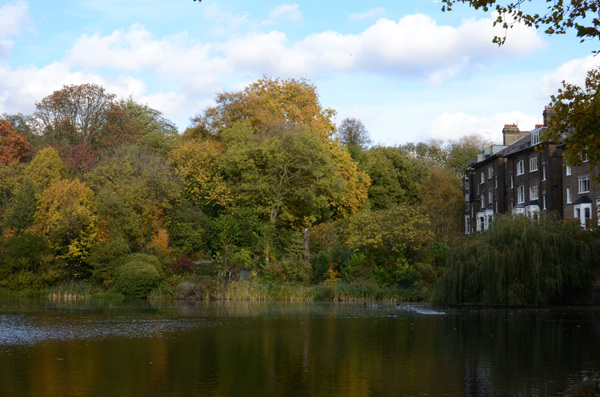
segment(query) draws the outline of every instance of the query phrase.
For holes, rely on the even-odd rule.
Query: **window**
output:
[[[524,174],[524,162],[525,161],[521,160],[517,162],[517,175],[521,175]]]
[[[480,182],[481,184],[485,183],[485,177],[484,172],[481,172],[481,182]]]
[[[582,162],[588,162],[589,160],[588,156],[587,149],[585,149],[580,152],[580,158]]]
[[[539,131],[537,132],[531,133],[531,146],[532,146],[536,145],[540,143],[540,140]]]
[[[485,193],[481,194],[480,198],[481,202],[481,208],[484,208],[485,206]]]
[[[488,193],[488,202],[491,206],[493,203],[493,193],[494,192],[490,191]]]
[[[565,168],[565,172],[566,176],[570,176],[571,174],[571,167],[570,165],[566,165]]]
[[[579,193],[585,193],[589,192],[589,176],[583,176],[579,177]]]
[[[488,168],[488,179],[492,179],[493,175],[493,168],[494,167],[490,166]]]
[[[494,178],[494,187],[497,188],[498,188],[498,179],[496,175]]]
[[[542,209],[545,210],[547,209],[546,206],[547,208],[546,203],[546,196],[545,193],[542,197],[543,202],[543,206]]]
[[[514,176],[512,173],[510,176],[510,187],[511,189],[514,188]]]
[[[517,203],[520,204],[524,203],[525,201],[525,190],[524,185],[519,185],[517,191],[518,194],[517,199]]]
[[[537,171],[538,169],[538,158],[536,157],[532,157],[534,158],[530,158],[529,163],[529,171],[532,172]]]
[[[529,194],[530,196],[530,200],[537,200],[538,198],[538,185],[534,185],[536,186],[532,186],[531,185]]]
[[[567,189],[566,187],[566,202],[567,204],[571,204],[572,202],[572,189],[568,187]]]
[[[546,165],[543,165],[542,168],[542,180],[545,181],[546,179]]]

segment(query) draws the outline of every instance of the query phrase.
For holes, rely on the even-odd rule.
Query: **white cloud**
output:
[[[349,15],[349,19],[352,21],[360,21],[380,18],[381,17],[386,14],[387,10],[384,8],[379,7],[379,8],[372,9],[363,13],[359,13],[351,14]]]
[[[23,31],[29,30],[33,28],[33,22],[29,16],[28,5],[25,1],[18,1],[12,4],[6,4],[0,7],[0,31],[0,37],[18,36]]]
[[[423,138],[429,139],[450,140],[456,140],[462,136],[477,135],[488,141],[501,145],[503,141],[502,130],[505,124],[511,124],[516,123],[522,131],[527,131],[532,130],[539,121],[539,115],[532,116],[518,111],[509,112],[499,113],[486,117],[476,116],[465,113],[455,113],[443,112],[437,119],[433,120],[426,126]]]
[[[117,30],[106,36],[98,34],[91,36],[84,35],[77,40],[70,51],[67,59],[70,64],[91,68],[109,67],[113,69],[138,72],[150,70],[158,73],[187,75],[194,74],[211,73],[215,70],[222,70],[225,65],[219,57],[209,55],[210,46],[201,44],[189,39],[185,33],[168,36],[162,39],[157,39],[141,25],[135,24],[127,30]]]
[[[27,2],[18,1],[12,4],[7,4],[0,7],[0,59],[5,58],[13,47],[13,41],[8,39],[10,37],[14,37],[19,35],[24,31],[29,31],[33,30],[33,22],[29,15]]]
[[[542,78],[542,86],[540,95],[547,98],[551,95],[557,93],[558,89],[562,87],[562,81],[580,86],[585,85],[585,79],[588,71],[600,67],[600,57],[592,55],[583,58],[575,59],[565,63],[558,68],[555,72],[546,74]]]
[[[296,23],[302,22],[303,18],[302,14],[299,8],[298,4],[283,4],[274,8],[269,14],[269,20],[275,22],[284,21]]]

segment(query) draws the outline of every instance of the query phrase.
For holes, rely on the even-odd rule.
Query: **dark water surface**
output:
[[[0,396],[374,396],[550,396],[567,391],[600,369],[600,311],[592,308],[571,308],[492,310],[435,308],[419,305],[410,306],[315,303],[151,303],[137,301],[113,304],[94,302],[57,303],[26,300],[0,300]]]

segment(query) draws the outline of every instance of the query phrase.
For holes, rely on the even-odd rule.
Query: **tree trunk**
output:
[[[304,260],[305,264],[308,264],[310,260],[310,254],[309,235],[309,229],[305,227],[304,232]]]

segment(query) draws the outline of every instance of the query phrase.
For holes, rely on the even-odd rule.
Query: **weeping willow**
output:
[[[566,288],[585,288],[590,281],[590,245],[581,238],[582,234],[578,226],[571,222],[561,222],[553,214],[541,214],[536,220],[523,216],[499,216],[488,231],[471,236],[449,251],[445,270],[436,284],[433,296],[435,302],[441,304],[474,304],[518,306],[532,304],[545,304],[560,296]]]

